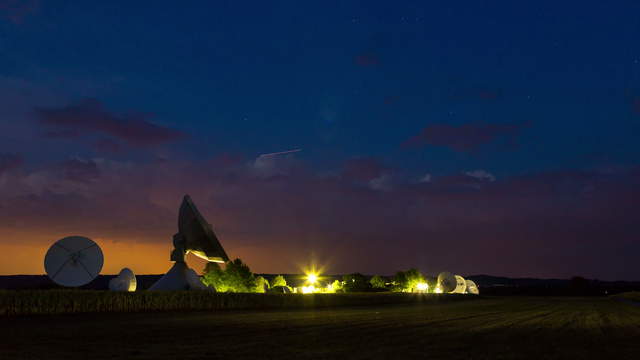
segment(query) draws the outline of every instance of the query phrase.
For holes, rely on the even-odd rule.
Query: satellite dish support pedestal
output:
[[[174,248],[171,253],[170,260],[176,262],[185,262],[185,258],[186,252],[185,248],[186,246],[186,242],[184,236],[180,233],[178,233],[173,236],[173,242]]]

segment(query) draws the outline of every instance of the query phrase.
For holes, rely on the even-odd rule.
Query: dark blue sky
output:
[[[419,239],[473,238],[481,225],[485,237],[473,246],[497,249],[496,238],[510,242],[504,255],[519,258],[518,251],[564,241],[569,233],[609,234],[617,228],[620,248],[636,250],[638,230],[629,226],[636,218],[608,219],[612,206],[629,217],[626,201],[637,199],[640,122],[640,3],[634,1],[436,2],[412,1],[268,2],[246,1],[178,3],[161,1],[58,2],[0,0],[0,189],[3,207],[20,206],[76,214],[78,199],[95,204],[97,214],[121,207],[99,203],[128,189],[140,198],[139,212],[151,212],[155,222],[173,218],[181,193],[201,193],[210,219],[228,239],[226,246],[239,249],[236,255],[253,260],[260,271],[271,271],[269,261],[242,247],[255,245],[261,233],[272,243],[285,236],[287,223],[300,222],[319,229],[295,234],[305,239],[294,254],[335,250],[335,242],[366,249],[369,235],[358,228],[375,217],[387,224],[379,233],[381,242],[390,241],[398,230],[406,231],[408,253],[420,253]],[[500,272],[507,275],[622,277],[640,278],[640,273],[626,275],[627,256],[613,250],[605,262],[619,267],[606,272],[595,265],[607,242],[594,240],[578,260],[569,260],[574,242],[567,240],[556,259],[539,268],[534,260],[521,270],[515,264],[493,267],[480,265],[496,259],[479,259],[459,272]],[[300,191],[287,205],[300,211],[280,215],[283,223],[247,233],[215,219],[243,203],[257,209],[280,197],[272,185]],[[335,260],[336,271],[391,272],[396,266],[456,267],[455,260],[400,254],[396,263],[379,266],[375,246],[361,262]],[[52,232],[94,231],[108,241],[148,242],[151,234],[122,219],[105,219],[103,232],[71,223]],[[412,215],[418,198],[425,213],[438,213],[436,206],[449,206],[446,221],[460,226],[453,231]],[[331,209],[338,206],[351,215],[370,200],[378,215],[335,219]],[[36,235],[15,230],[24,219],[14,214],[2,225],[6,236],[26,239]],[[560,211],[548,231],[534,236],[549,208]],[[257,220],[244,210],[231,217],[250,229]],[[317,189],[328,197],[344,194],[328,204],[308,198]],[[259,155],[298,148],[303,151],[260,161]],[[149,177],[133,181],[115,173],[125,168]],[[162,167],[186,174],[169,183]],[[507,229],[533,229],[518,241]],[[238,187],[247,200],[232,196],[216,199]],[[301,220],[299,215],[323,205],[325,210]],[[161,184],[162,194],[148,192],[146,184]],[[40,218],[38,233],[44,238],[48,222]],[[511,212],[527,213],[517,220],[504,219]],[[602,223],[597,230],[581,228],[584,224]],[[323,225],[337,228],[336,233],[323,234]],[[584,191],[597,193],[597,199],[584,198]],[[396,210],[385,217],[378,212]]]

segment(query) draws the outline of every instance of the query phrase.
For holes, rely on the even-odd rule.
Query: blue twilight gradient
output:
[[[640,116],[632,112],[631,98],[640,94],[639,2],[478,2],[446,3],[369,1],[359,2],[192,2],[178,6],[173,2],[59,2],[42,2],[18,24],[6,21],[1,24],[0,73],[4,77],[24,79],[44,88],[54,88],[67,98],[94,97],[103,100],[112,111],[136,110],[155,114],[154,121],[192,134],[192,142],[180,146],[188,156],[225,151],[253,154],[302,147],[304,157],[325,164],[353,155],[377,156],[411,170],[421,171],[425,167],[444,172],[482,166],[504,175],[559,167],[590,167],[608,161],[627,164],[637,159]],[[467,157],[445,149],[403,150],[398,145],[430,123],[509,122],[531,120],[517,150]],[[379,59],[374,66],[358,66],[355,57],[366,53]],[[483,91],[498,93],[496,99],[484,100],[477,95]],[[396,99],[392,104],[384,103],[389,96]]]
[[[640,1],[564,1],[242,1],[0,1],[0,110],[0,153],[20,155],[24,169],[42,168],[72,158],[101,158],[138,163],[167,159],[174,161],[198,161],[228,154],[251,160],[262,154],[300,148],[294,157],[319,173],[335,174],[351,159],[371,158],[407,178],[420,179],[426,174],[446,176],[481,169],[499,180],[539,173],[634,168],[640,154]],[[109,154],[94,146],[105,134],[52,136],[41,120],[43,109],[64,109],[85,99],[97,99],[107,112],[121,116],[146,113],[145,121],[182,133],[186,137],[152,146],[125,146]],[[434,124],[457,127],[465,124],[520,125],[517,131],[466,151],[424,140],[411,146],[410,140]]]

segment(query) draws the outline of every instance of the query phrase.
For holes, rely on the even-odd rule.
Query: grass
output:
[[[313,309],[206,312],[183,312],[120,314],[90,314],[8,317],[0,318],[0,357],[4,359],[23,358],[33,359],[80,358],[105,359],[197,358],[270,359],[398,359],[402,358],[463,359],[640,359],[640,343],[634,340],[640,336],[640,307],[606,298],[546,298],[502,297],[456,302],[420,303]]]
[[[215,293],[200,291],[186,291],[156,292],[144,291],[131,293],[103,291],[73,290],[0,291],[0,316],[14,316],[48,314],[101,313],[179,311],[209,311],[255,309],[282,309],[313,308],[403,303],[457,301],[479,299],[475,296],[457,295],[426,295],[395,293],[304,294]]]
[[[640,292],[636,291],[632,291],[634,292],[628,292],[617,294],[612,296],[612,298],[616,299],[629,301],[634,302],[640,302]]]

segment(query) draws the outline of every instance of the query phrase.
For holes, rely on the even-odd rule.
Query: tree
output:
[[[277,275],[272,281],[271,285],[272,287],[279,286],[287,286],[287,283],[285,278],[281,275]]]
[[[407,281],[407,277],[404,271],[397,271],[393,278],[393,284],[392,291],[397,292],[401,292],[405,290],[406,289]]]
[[[405,272],[407,282],[406,286],[407,292],[411,292],[415,291],[416,288],[418,283],[425,283],[425,279],[423,275],[416,269],[415,268],[411,268]]]
[[[373,289],[374,288],[378,289],[382,288],[385,288],[386,284],[385,280],[380,276],[379,275],[375,275],[369,281]]]
[[[354,274],[343,275],[343,284],[344,282],[343,288],[345,292],[361,292],[366,291],[371,287],[365,276],[359,273],[352,273]]]
[[[413,268],[406,271],[398,271],[393,279],[393,291],[402,292],[411,292],[415,290],[418,283],[422,283],[426,282],[424,277],[417,269]]]
[[[226,291],[225,282],[225,272],[221,269],[219,263],[209,262],[208,261],[203,272],[202,281],[205,285],[214,287],[217,291],[222,292]]]
[[[334,281],[331,286],[332,291],[335,292],[343,292],[343,287],[342,282],[338,280],[334,280]]]
[[[256,289],[256,280],[254,276],[251,272],[248,266],[239,259],[236,259],[230,262],[227,262],[224,270],[223,271],[217,263],[208,263],[205,268],[203,278],[203,282],[207,285],[214,286],[217,292],[254,292]]]
[[[270,288],[269,283],[264,277],[260,276],[259,276],[255,278],[256,285],[255,290],[255,292],[260,293],[265,293]]]
[[[225,281],[230,292],[253,292],[256,286],[256,282],[253,273],[251,273],[250,268],[238,258],[227,263],[225,270]]]

